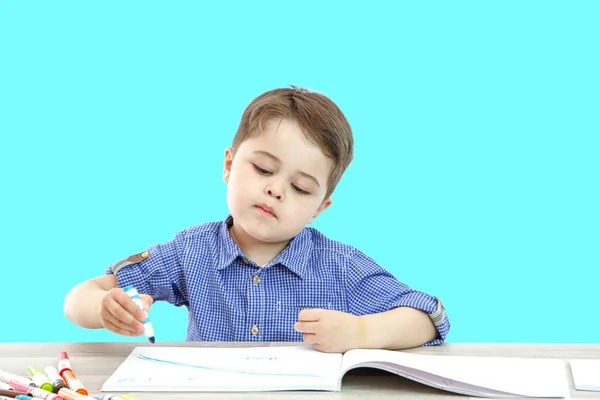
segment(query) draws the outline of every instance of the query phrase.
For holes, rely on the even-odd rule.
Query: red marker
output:
[[[72,371],[72,366],[69,358],[67,353],[65,352],[60,352],[58,355],[58,371],[61,376],[63,372],[63,371],[68,369]]]

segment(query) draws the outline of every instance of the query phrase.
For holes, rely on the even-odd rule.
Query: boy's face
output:
[[[323,154],[319,148],[307,141],[301,130],[292,121],[276,119],[264,124],[262,133],[245,140],[239,147],[234,158],[230,148],[226,149],[224,168],[224,180],[228,185],[227,198],[229,210],[233,218],[236,235],[245,234],[258,241],[271,243],[287,241],[294,236],[331,204],[330,198],[324,201],[329,175],[332,168],[332,161]]]

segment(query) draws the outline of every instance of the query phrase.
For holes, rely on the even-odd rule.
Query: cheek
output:
[[[254,186],[255,177],[250,173],[253,171],[249,171],[239,168],[232,170],[230,181],[230,188],[237,196],[242,198],[247,197],[250,188]]]
[[[320,202],[314,199],[303,197],[295,196],[293,209],[291,216],[296,220],[303,223],[311,219],[316,212],[320,204]]]

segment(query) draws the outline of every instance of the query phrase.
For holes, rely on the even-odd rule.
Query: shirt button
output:
[[[260,282],[261,281],[259,276],[257,275],[256,275],[253,277],[253,281],[255,285],[258,285]]]
[[[254,325],[251,330],[252,335],[257,335],[259,331],[258,327],[255,325]]]
[[[244,264],[248,264],[249,263],[247,259],[246,258],[242,258],[242,262],[243,260]]]

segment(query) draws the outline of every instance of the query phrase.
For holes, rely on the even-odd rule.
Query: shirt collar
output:
[[[305,279],[307,273],[309,257],[312,252],[312,242],[310,233],[307,228],[303,228],[296,236],[292,238],[288,245],[275,259],[272,263],[273,265],[280,264],[286,267],[300,277]]]
[[[221,239],[221,243],[223,243],[223,247],[221,253],[221,261],[217,268],[219,271],[229,266],[235,260],[239,257],[244,257],[244,256],[241,250],[233,240],[228,229],[233,225],[233,219],[231,215],[228,215],[225,220],[221,223],[219,231],[219,235]]]
[[[268,267],[280,264],[284,266],[302,278],[306,277],[309,258],[313,247],[310,233],[308,229],[304,228],[292,239],[286,247],[273,261],[265,266]],[[247,258],[233,240],[228,229],[233,223],[233,217],[230,214],[221,224],[219,232],[223,246],[221,254],[221,262],[217,268],[219,270],[224,269],[232,264],[238,257]]]

